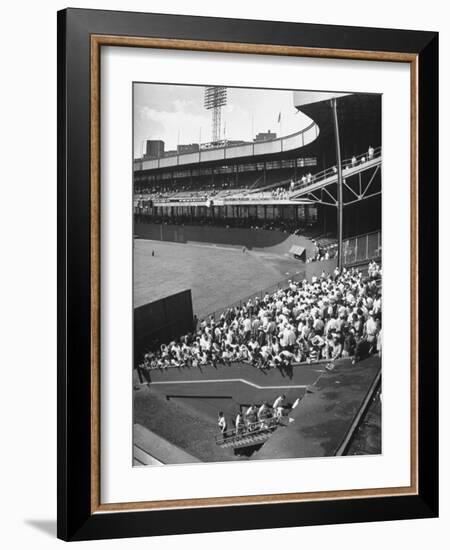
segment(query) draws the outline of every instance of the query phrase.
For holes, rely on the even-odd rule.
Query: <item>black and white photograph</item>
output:
[[[133,409],[133,466],[357,455],[382,454],[381,376],[382,366],[382,226],[381,219],[382,167],[382,95],[334,91],[264,89],[137,82],[133,84],[133,304],[134,308]]]
[[[70,8],[60,0],[40,2],[7,3],[3,11],[2,162],[2,355],[5,377],[2,399],[2,540],[4,549],[53,550],[63,542],[83,542],[83,550],[107,549],[198,550],[267,550],[312,547],[378,550],[398,545],[421,550],[433,541],[439,550],[450,536],[449,399],[450,370],[444,366],[450,301],[448,238],[450,186],[439,180],[450,144],[446,123],[450,115],[450,38],[444,2],[403,4],[382,0],[369,7],[356,0],[311,2],[225,2],[79,0]]]

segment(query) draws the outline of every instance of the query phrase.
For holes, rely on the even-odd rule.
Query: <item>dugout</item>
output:
[[[289,251],[290,255],[299,260],[306,261],[306,251],[305,247],[300,246],[296,245],[292,245]]]

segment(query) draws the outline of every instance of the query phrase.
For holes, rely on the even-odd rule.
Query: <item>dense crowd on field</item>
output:
[[[331,362],[342,357],[352,357],[354,362],[372,353],[381,353],[381,266],[375,262],[371,262],[366,274],[354,268],[340,271],[337,267],[333,273],[312,277],[311,281],[289,281],[288,287],[266,295],[262,298],[249,299],[245,305],[228,309],[217,319],[210,317],[197,324],[192,333],[182,336],[179,340],[160,345],[159,349],[147,353],[140,368],[144,370],[225,365],[236,363],[247,363],[259,369],[289,369],[297,363],[327,360]]]

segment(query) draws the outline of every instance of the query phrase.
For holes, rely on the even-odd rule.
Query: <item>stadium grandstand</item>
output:
[[[381,163],[381,95],[372,94],[292,92],[293,111],[305,114],[297,131],[284,135],[262,131],[250,141],[220,138],[221,107],[226,104],[226,89],[220,88],[220,103],[213,105],[214,87],[208,87],[208,109],[213,109],[213,142],[180,144],[175,151],[165,151],[163,139],[147,141],[145,154],[133,162],[134,210],[134,288],[135,324],[147,309],[154,325],[163,315],[150,312],[155,303],[166,319],[176,318],[178,323],[165,322],[141,331],[148,339],[135,350],[134,465],[352,454],[352,439],[361,428],[368,410],[378,407],[381,370]],[[183,315],[166,301],[185,291]],[[369,450],[359,447],[357,453],[381,453],[380,433]]]
[[[143,215],[173,218],[247,220],[265,222],[279,219],[292,221],[302,227],[315,226],[325,233],[336,232],[337,166],[332,116],[328,100],[297,107],[312,119],[308,126],[291,135],[263,141],[233,145],[223,141],[213,148],[199,147],[197,152],[134,160],[135,213]],[[344,202],[346,209],[344,219],[344,235],[349,236],[380,230],[381,213],[381,97],[374,94],[350,94],[339,98],[339,117],[346,122],[340,124],[340,140],[342,156]],[[300,93],[294,93],[294,103],[300,101]]]

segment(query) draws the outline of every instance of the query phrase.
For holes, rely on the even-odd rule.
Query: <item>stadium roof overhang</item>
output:
[[[134,171],[161,171],[196,167],[200,165],[204,167],[257,162],[272,161],[287,158],[297,158],[305,146],[316,140],[320,132],[318,125],[312,121],[307,127],[289,135],[272,140],[248,143],[241,145],[229,146],[160,158],[134,161]]]
[[[376,147],[381,145],[381,94],[310,92],[294,92],[293,97],[295,107],[311,119],[311,124],[295,133],[273,140],[228,147],[224,147],[192,153],[181,154],[157,159],[134,160],[134,172],[163,172],[200,167],[211,167],[236,164],[264,162],[292,158],[317,158],[318,167],[325,168],[335,164],[335,143],[330,99],[335,98],[337,102],[337,109],[340,126],[340,135],[342,158],[347,158],[365,152],[369,146]]]
[[[316,156],[324,168],[331,166],[336,163],[334,124],[330,99],[336,99],[340,138],[341,154],[344,159],[366,152],[370,146],[375,147],[381,146],[381,112],[382,98],[381,94],[304,92],[294,92],[294,106],[314,121],[320,127],[320,133],[317,140],[302,149],[302,156]]]

